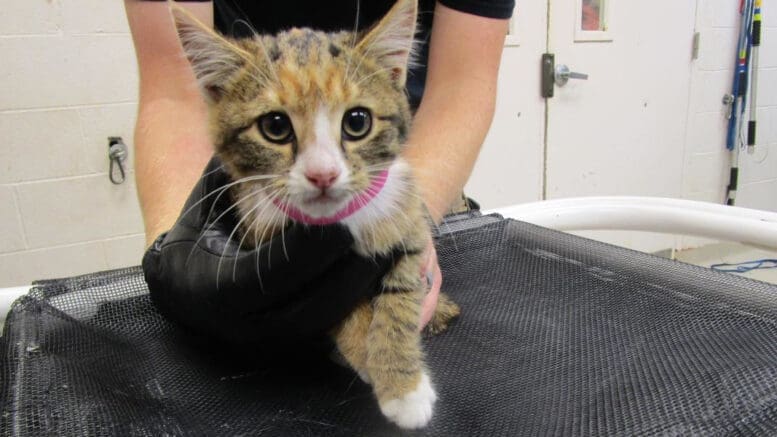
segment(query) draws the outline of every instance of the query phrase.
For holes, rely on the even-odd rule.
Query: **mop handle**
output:
[[[758,73],[759,61],[759,49],[761,38],[761,24],[762,20],[761,7],[761,0],[755,0],[755,7],[753,17],[751,40],[751,52],[752,66],[751,70],[750,105],[750,119],[748,123],[748,127],[747,144],[751,153],[756,143],[756,125],[757,105],[756,101],[757,95]]]

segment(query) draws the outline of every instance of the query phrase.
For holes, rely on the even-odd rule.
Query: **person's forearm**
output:
[[[422,194],[433,219],[437,222],[448,212],[454,200],[459,196],[470,174],[493,117],[498,73],[508,20],[478,17],[453,10],[437,3],[432,31],[426,87],[422,102],[416,114],[404,156],[412,166]]]
[[[144,219],[147,245],[150,245],[157,236],[171,227],[177,218],[192,188],[199,178],[212,153],[212,149],[207,132],[207,116],[201,99],[198,94],[196,99],[182,100],[161,98],[150,101],[141,100],[135,134],[135,168],[138,194]]]
[[[125,6],[138,61],[140,76],[139,108],[135,134],[135,172],[138,195],[145,226],[147,246],[151,244],[156,237],[174,224],[186,200],[212,153],[207,127],[207,110],[190,66],[183,53],[174,28],[167,3],[125,0]],[[204,23],[212,23],[213,17],[212,3],[180,3]]]
[[[433,220],[437,223],[448,212],[456,200],[460,198],[462,190],[470,175],[484,139],[490,126],[494,109],[494,90],[484,91],[481,84],[469,86],[460,82],[447,84],[431,95],[425,95],[424,100],[416,115],[408,146],[404,155],[414,170],[415,177]]]

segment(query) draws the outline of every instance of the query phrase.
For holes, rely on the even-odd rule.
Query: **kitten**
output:
[[[427,288],[419,273],[423,254],[431,235],[423,203],[414,186],[409,166],[399,157],[410,129],[411,115],[404,88],[417,15],[417,0],[399,0],[381,21],[368,31],[329,33],[297,28],[273,36],[257,35],[251,39],[233,40],[224,38],[196,21],[185,10],[171,6],[182,45],[209,103],[213,142],[227,172],[234,181],[245,179],[232,189],[242,226],[242,242],[259,243],[282,231],[290,220],[310,224],[340,223],[348,228],[355,238],[354,249],[363,256],[388,255],[401,247],[403,254],[382,281],[382,294],[360,305],[332,334],[343,357],[373,389],[383,415],[403,428],[420,428],[429,422],[436,397],[423,357],[419,329],[421,304]],[[460,309],[442,294],[429,330],[441,331]]]

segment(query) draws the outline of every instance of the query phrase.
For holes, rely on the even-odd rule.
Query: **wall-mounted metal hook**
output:
[[[735,97],[731,94],[725,94],[722,99],[722,104],[727,107],[726,108],[726,118],[727,120],[731,118],[732,117],[733,109],[733,104],[735,100]]]
[[[109,178],[112,183],[116,185],[122,184],[126,179],[126,175],[123,163],[126,159],[128,155],[128,150],[121,137],[108,137],[109,145],[109,150],[108,152],[110,161]],[[117,166],[121,177],[120,178],[116,178],[115,169]]]

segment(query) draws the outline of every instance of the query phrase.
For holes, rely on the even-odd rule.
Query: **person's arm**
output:
[[[413,168],[417,182],[433,220],[438,223],[461,193],[470,175],[484,139],[490,127],[495,107],[497,77],[508,23],[507,19],[494,19],[463,13],[447,7],[437,2],[431,38],[425,90],[421,104],[415,116],[407,148],[404,155]],[[430,247],[425,270],[433,276],[431,290],[423,304],[422,325],[426,324],[433,315],[442,282],[442,278],[433,247]]]
[[[494,113],[497,78],[508,20],[487,18],[460,12],[437,3],[432,30],[426,87],[421,104],[416,114],[405,156],[414,170],[423,195],[433,219],[438,222],[461,192],[472,170],[481,146],[490,126]]]
[[[135,168],[138,194],[145,228],[147,246],[151,245],[155,238],[174,224],[186,200],[214,151],[207,130],[207,110],[190,66],[182,50],[171,19],[168,2],[125,0],[125,7],[135,46],[140,76],[140,89],[138,115],[135,133]],[[213,2],[178,2],[205,23],[213,23]]]

